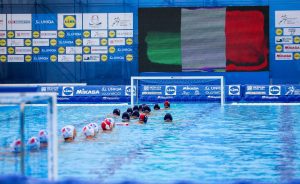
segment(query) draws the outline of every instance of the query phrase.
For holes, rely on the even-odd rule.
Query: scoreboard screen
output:
[[[139,9],[139,28],[139,72],[214,72],[237,71],[264,71],[269,69],[269,11],[268,7],[258,6],[260,7],[246,7],[202,8],[143,8]]]

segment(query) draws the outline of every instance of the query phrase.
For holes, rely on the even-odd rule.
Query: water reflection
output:
[[[279,127],[279,135],[280,143],[282,143],[281,150],[281,156],[278,168],[281,182],[286,182],[290,181],[294,179],[295,173],[295,159],[296,153],[295,149],[296,145],[296,139],[294,129],[294,125],[295,121],[290,106],[283,106],[280,108]]]

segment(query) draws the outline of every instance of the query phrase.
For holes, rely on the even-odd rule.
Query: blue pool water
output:
[[[300,133],[300,106],[226,106],[222,109],[219,104],[208,103],[210,104],[172,104],[172,109],[167,111],[159,111],[153,112],[146,125],[139,125],[132,123],[128,126],[118,126],[110,133],[100,133],[95,140],[86,141],[81,133],[82,127],[89,122],[96,122],[100,124],[107,114],[111,113],[114,107],[58,107],[58,132],[64,125],[71,124],[77,128],[78,136],[74,143],[64,143],[59,132],[59,178],[78,177],[82,179],[92,179],[109,183],[127,180],[146,181],[153,183],[166,183],[181,180],[186,180],[194,182],[213,183],[220,181],[250,180],[260,182],[286,182],[300,177],[300,141],[299,137]],[[9,152],[9,145],[14,138],[18,138],[19,125],[17,107],[0,107],[0,174],[20,173],[20,161],[19,157]],[[26,152],[26,174],[34,177],[47,178],[47,150],[43,149],[38,152]],[[46,107],[26,107],[26,139],[30,136],[37,135],[38,130],[46,128]],[[172,112],[174,123],[163,123],[163,117],[166,112]],[[119,107],[123,113],[127,107]]]

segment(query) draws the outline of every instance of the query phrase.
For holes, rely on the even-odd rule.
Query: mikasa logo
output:
[[[95,95],[100,94],[100,91],[98,90],[92,90],[78,89],[80,90],[76,90],[76,94],[81,95]]]

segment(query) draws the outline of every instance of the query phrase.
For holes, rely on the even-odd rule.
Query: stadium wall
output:
[[[292,55],[290,60],[276,60],[275,56],[276,52],[275,35],[276,37],[275,18],[275,11],[300,10],[300,3],[296,0],[291,0],[287,1],[279,0],[247,0],[243,1],[227,0],[167,0],[104,0],[100,1],[92,0],[68,0],[64,1],[54,0],[36,0],[38,1],[23,0],[13,1],[5,0],[0,3],[1,13],[16,14],[29,13],[34,14],[45,13],[63,13],[114,12],[132,12],[134,18],[133,35],[133,58],[132,62],[122,62],[118,61],[114,62],[87,63],[83,62],[77,63],[0,63],[0,83],[35,83],[84,82],[90,85],[129,84],[130,76],[136,75],[140,75],[138,71],[137,49],[138,33],[138,8],[153,7],[213,7],[236,6],[269,6],[269,43],[270,47],[269,60],[269,71],[265,72],[243,72],[237,73],[233,72],[223,73],[197,73],[197,75],[225,75],[228,83],[249,84],[257,83],[258,84],[299,84],[300,80],[299,74],[300,70],[300,61],[298,56]],[[195,73],[170,73],[173,75],[195,75]],[[143,73],[141,75],[151,75]]]

